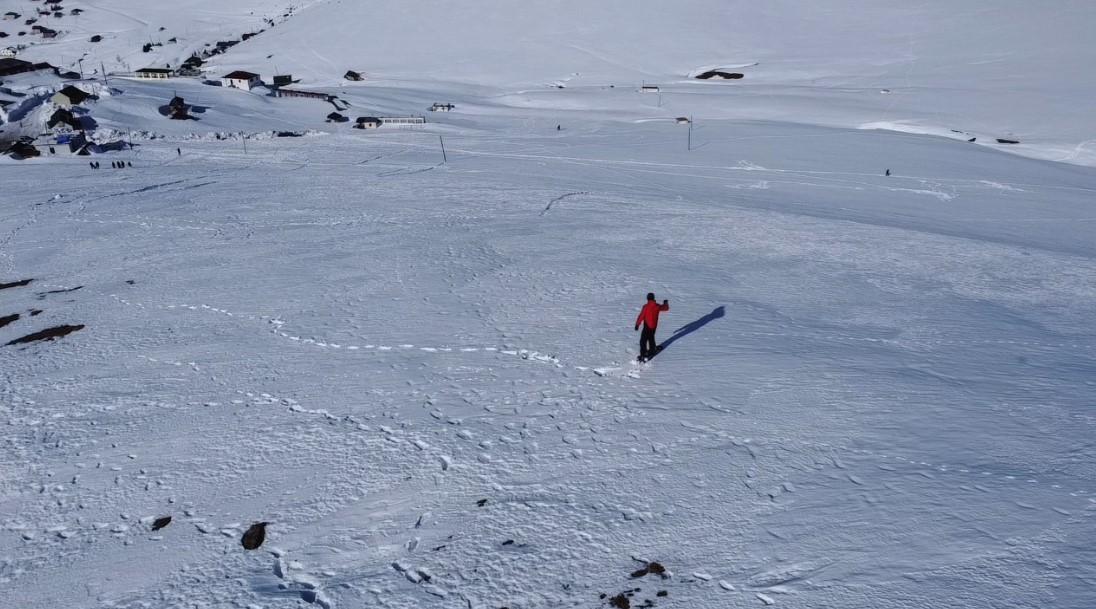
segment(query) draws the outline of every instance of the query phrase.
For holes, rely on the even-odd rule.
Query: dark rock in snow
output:
[[[723,80],[742,79],[745,74],[733,72],[728,72],[720,70],[710,70],[697,75],[697,79],[707,80],[712,79]]]
[[[665,578],[667,577],[665,568],[659,562],[650,562],[644,567],[630,574],[632,578],[638,578],[643,577],[649,574],[659,575]]]
[[[86,326],[81,325],[63,325],[50,328],[24,336],[6,343],[6,346],[29,343],[39,341],[51,341],[82,329]]]
[[[31,283],[34,279],[25,279],[23,280],[17,281],[9,283],[0,283],[0,290],[12,288],[17,287],[22,287],[27,285]]]
[[[609,599],[610,606],[619,609],[630,609],[631,605],[630,599],[623,593],[621,593]]]
[[[156,519],[153,523],[151,529],[153,531],[157,531],[165,527],[172,522],[172,516],[165,516]]]
[[[247,550],[253,550],[259,548],[265,540],[266,533],[265,529],[268,522],[256,522],[243,534],[241,541],[242,546]]]
[[[79,290],[83,288],[83,286],[77,286],[72,288],[52,290],[38,293],[35,295],[40,299],[44,299],[47,295],[54,294],[61,294],[74,292]]]

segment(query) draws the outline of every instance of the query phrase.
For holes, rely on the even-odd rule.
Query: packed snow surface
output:
[[[1062,1],[1053,12],[1006,0],[986,8],[927,3],[701,2],[507,3],[279,2],[69,3],[87,10],[53,42],[35,41],[20,56],[61,64],[61,55],[118,72],[180,61],[209,42],[265,31],[207,60],[208,78],[237,69],[294,74],[299,88],[337,95],[335,103],[209,86],[194,78],[145,83],[113,74],[86,106],[98,141],[133,145],[87,158],[60,153],[0,165],[0,608],[40,609],[425,607],[487,609],[650,607],[925,608],[1096,607],[1096,412],[1096,153],[1091,112],[1094,8]],[[640,365],[633,323],[647,291],[671,302],[657,330],[664,352]],[[425,127],[360,130],[324,120],[335,104],[349,117],[427,115]],[[5,84],[43,98],[62,84],[53,76],[20,75]],[[43,101],[4,129],[38,131],[54,108]],[[195,121],[167,121],[159,109],[177,94],[196,106]],[[697,81],[690,76],[717,67],[746,74],[740,81]],[[240,538],[257,523],[267,523],[261,547],[246,551]],[[9,0],[0,8],[31,12],[40,4]],[[178,39],[143,54],[149,36]],[[451,112],[426,112],[433,101],[456,104]],[[344,81],[346,69],[361,69],[365,82]],[[1011,134],[1022,144],[981,146]]]

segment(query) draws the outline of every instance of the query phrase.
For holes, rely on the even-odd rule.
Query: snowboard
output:
[[[637,357],[637,361],[641,363],[648,362],[661,353],[663,349],[663,345],[657,345],[653,353],[650,353],[645,359],[641,356]]]

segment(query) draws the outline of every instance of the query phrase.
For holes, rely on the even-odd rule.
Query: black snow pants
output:
[[[649,327],[644,325],[641,331],[640,342],[640,359],[647,359],[654,356],[657,350],[655,338],[655,329]]]

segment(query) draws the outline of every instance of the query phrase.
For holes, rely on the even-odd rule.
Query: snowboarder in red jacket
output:
[[[640,354],[637,360],[644,362],[655,356],[659,349],[656,345],[655,336],[660,312],[669,311],[668,300],[664,300],[661,305],[656,302],[654,293],[648,293],[646,302],[636,319],[635,330],[639,331],[642,322],[643,326],[640,341]]]

